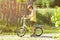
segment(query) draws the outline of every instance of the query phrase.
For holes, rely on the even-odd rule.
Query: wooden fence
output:
[[[21,0],[18,4],[16,1],[17,0],[2,0],[0,3],[0,21],[2,19],[3,22],[4,20],[6,24],[17,24],[15,23],[19,22],[20,15],[22,14],[21,8],[23,7],[21,5],[24,3],[25,3],[26,7],[23,8],[24,11],[25,9],[28,14],[27,8],[26,10],[27,5],[32,4],[33,0],[27,0],[25,1],[23,0],[24,2],[20,2],[23,1]]]

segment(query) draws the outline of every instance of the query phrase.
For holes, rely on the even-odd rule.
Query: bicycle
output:
[[[25,16],[26,15],[22,16],[21,21],[22,19],[22,24],[18,30],[16,32],[19,37],[23,37],[27,32],[31,32],[31,31],[30,27],[26,25],[26,20]],[[37,24],[33,25],[35,27],[34,31],[33,35],[34,33],[34,36],[41,36],[43,32],[43,29],[41,25],[35,25]]]

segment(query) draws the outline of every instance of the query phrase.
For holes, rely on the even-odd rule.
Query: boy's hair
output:
[[[32,5],[28,5],[27,9],[28,9],[32,8],[33,10],[33,6]]]

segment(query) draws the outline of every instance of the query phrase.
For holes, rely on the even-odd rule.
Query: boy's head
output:
[[[33,7],[32,5],[28,5],[27,9],[30,11],[34,8]]]

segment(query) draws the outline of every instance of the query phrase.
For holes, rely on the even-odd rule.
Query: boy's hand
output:
[[[27,15],[26,18],[29,19],[30,19],[29,15]]]

